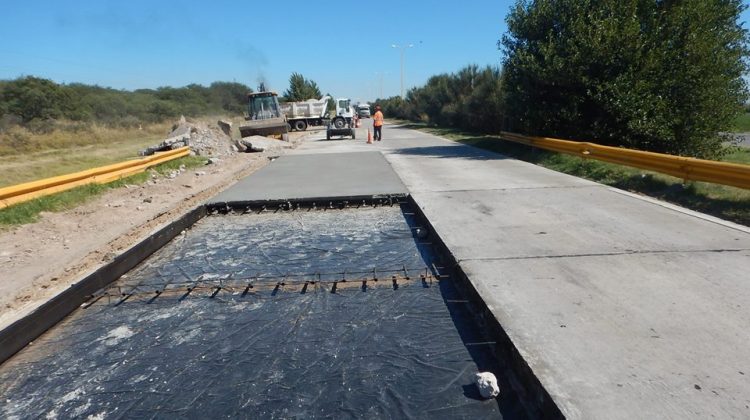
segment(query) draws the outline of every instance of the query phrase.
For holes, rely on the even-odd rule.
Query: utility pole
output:
[[[402,45],[392,44],[392,48],[400,49],[400,71],[401,75],[400,79],[401,89],[401,98],[404,99],[404,63],[405,49],[410,48],[414,46],[413,44],[408,44]]]

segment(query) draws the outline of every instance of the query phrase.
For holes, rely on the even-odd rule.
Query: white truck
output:
[[[326,125],[328,121],[327,112],[328,101],[332,98],[325,96],[319,99],[310,99],[306,101],[280,103],[280,110],[286,117],[289,130],[305,131],[308,126],[319,126]]]
[[[366,103],[361,103],[357,105],[357,111],[359,118],[370,118],[371,114],[370,105]]]
[[[347,98],[336,98],[336,115],[328,122],[327,133],[327,139],[330,140],[332,136],[351,136],[352,139],[355,139],[356,133],[355,127],[357,114],[351,103],[351,100]]]

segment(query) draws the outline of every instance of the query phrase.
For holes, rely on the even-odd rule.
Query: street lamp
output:
[[[409,44],[403,45],[392,44],[390,47],[400,49],[400,63],[401,67],[400,71],[401,75],[401,98],[404,99],[404,53],[406,48],[410,48],[414,46],[413,44]]]
[[[375,74],[378,78],[379,84],[379,98],[383,99],[383,81],[384,75],[389,74],[389,72],[375,72]]]

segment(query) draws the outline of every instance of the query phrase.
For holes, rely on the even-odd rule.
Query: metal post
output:
[[[383,98],[383,73],[381,72],[379,76],[379,98]]]
[[[405,48],[410,48],[414,46],[413,44],[409,44],[403,45],[392,44],[392,48],[396,48],[400,49],[400,70],[401,98],[404,99],[404,68]]]
[[[400,95],[403,100],[404,98],[404,50],[402,47],[400,53]]]

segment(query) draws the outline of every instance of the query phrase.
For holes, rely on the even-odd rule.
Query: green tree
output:
[[[411,89],[404,100],[397,96],[385,99],[379,99],[375,102],[380,104],[385,114],[390,117],[422,121],[437,125],[462,128],[470,131],[496,133],[502,129],[504,118],[504,100],[502,84],[502,73],[498,68],[490,67],[480,68],[475,65],[470,65],[452,74],[442,74],[431,77],[424,86]]]
[[[304,101],[312,98],[316,99],[322,97],[320,90],[315,82],[311,80],[306,80],[300,73],[293,73],[290,77],[289,84],[289,88],[283,95],[285,100],[290,102],[299,101]]]
[[[728,129],[747,98],[747,87],[742,77],[748,70],[748,33],[739,22],[740,14],[745,8],[741,0],[525,0],[519,0],[507,18],[509,32],[499,41],[505,53],[504,77],[508,111],[513,129],[527,133],[593,141],[608,144],[676,154],[711,157],[721,152],[723,139],[717,133]]]
[[[12,81],[7,83],[2,92],[1,98],[7,113],[13,114],[19,117],[25,122],[35,119],[53,119],[62,117],[70,108],[70,98],[69,93],[50,80],[30,76]]]
[[[252,92],[252,89],[243,84],[234,82],[214,82],[209,87],[210,94],[213,102],[223,110],[240,115],[244,112],[247,101],[247,94]]]
[[[326,111],[332,115],[335,114],[336,108],[336,100],[334,96],[329,92],[324,96],[329,96],[331,99],[328,100]]]

